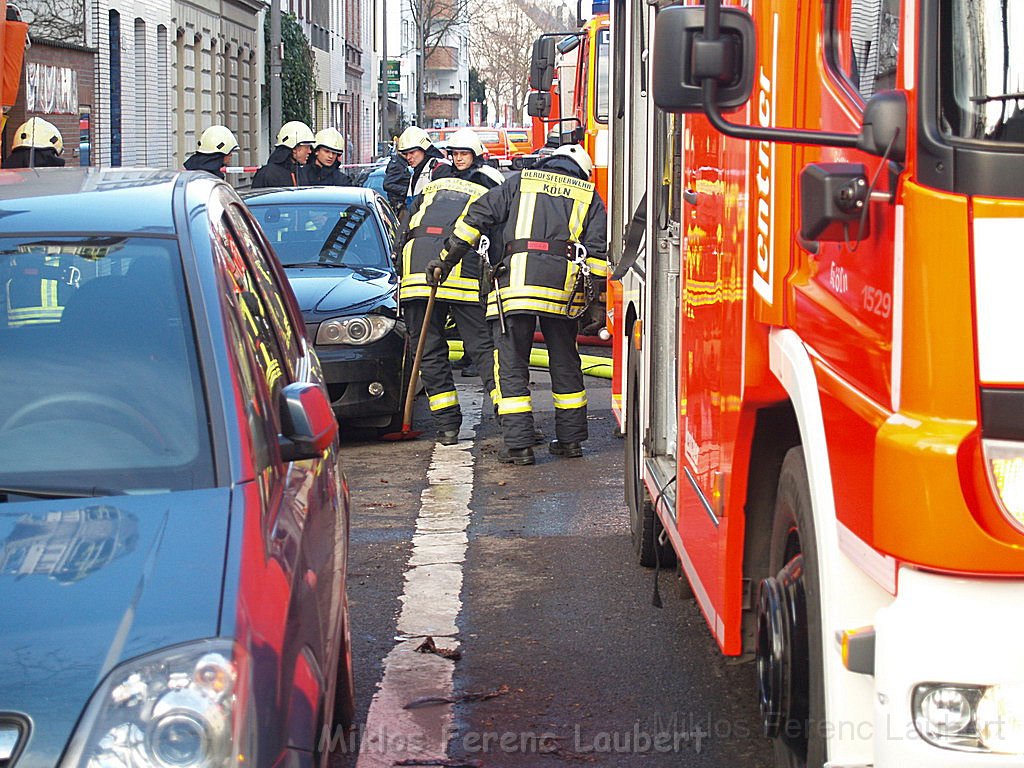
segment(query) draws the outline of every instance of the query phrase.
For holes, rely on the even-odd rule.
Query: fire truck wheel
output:
[[[756,654],[760,707],[765,733],[773,739],[777,766],[788,768],[808,768],[826,763],[823,668],[818,567],[810,494],[802,447],[789,449],[782,466],[775,507],[770,553],[769,577],[762,580],[759,591]]]
[[[625,450],[625,496],[630,515],[631,538],[637,560],[642,567],[671,567],[677,561],[670,542],[659,545],[658,541],[663,529],[642,479],[639,404],[638,364],[635,355],[630,355],[627,373],[628,377],[627,434],[624,444]]]

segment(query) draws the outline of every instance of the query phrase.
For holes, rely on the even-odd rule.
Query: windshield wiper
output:
[[[336,262],[326,261],[311,261],[309,262],[291,263],[283,264],[283,266],[287,268],[292,267],[301,267],[299,268],[308,267],[339,267],[344,265]]]
[[[95,487],[80,488],[68,487],[64,488],[30,487],[0,487],[0,500],[9,501],[11,496],[22,496],[40,499],[89,498],[122,495],[124,491]]]

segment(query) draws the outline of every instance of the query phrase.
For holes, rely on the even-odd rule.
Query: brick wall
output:
[[[30,117],[40,117],[55,125],[61,133],[65,147],[63,156],[68,165],[79,165],[80,111],[59,113],[38,111],[27,112],[26,107],[27,90],[25,83],[25,72],[30,64],[38,64],[72,70],[76,73],[78,90],[77,106],[79,110],[90,112],[94,103],[94,66],[95,54],[91,51],[68,47],[51,45],[37,39],[26,53],[17,101],[10,110],[3,134],[3,154],[5,158],[9,153],[14,130]]]

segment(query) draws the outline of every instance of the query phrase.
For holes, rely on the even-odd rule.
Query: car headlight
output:
[[[171,648],[121,664],[106,677],[92,698],[75,732],[61,768],[223,768],[234,760],[232,737],[232,711],[235,700],[234,692],[237,674],[230,640],[213,639]]]
[[[316,334],[315,345],[335,345],[339,344],[360,345],[366,345],[380,340],[395,327],[396,322],[394,318],[381,315],[366,315],[356,317],[331,319],[320,324]]]
[[[1024,754],[1024,686],[1016,685],[979,686],[956,684],[929,683],[916,686],[912,702],[915,728],[926,741],[936,746],[964,751]]]

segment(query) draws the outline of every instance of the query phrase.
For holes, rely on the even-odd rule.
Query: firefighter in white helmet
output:
[[[470,203],[505,180],[500,173],[482,164],[483,149],[474,131],[465,129],[454,132],[447,147],[453,159],[444,176],[427,181],[412,202],[408,219],[399,236],[396,249],[400,255],[400,300],[413,345],[418,345],[420,332],[426,333],[420,370],[436,430],[436,441],[444,446],[456,443],[463,418],[453,375],[445,330],[446,319],[450,314],[463,341],[466,358],[472,362],[492,400],[496,402],[493,362],[493,341],[480,297],[480,263],[472,254],[462,261],[436,289],[436,301],[426,329],[423,325],[430,288],[425,275],[426,264],[437,259],[458,218]],[[430,156],[419,145],[405,144],[405,155],[413,154],[423,179]],[[412,137],[402,134],[407,141],[424,141],[432,148],[426,133],[420,129]]]
[[[504,254],[495,266],[495,289],[489,293],[487,313],[494,337],[499,410],[504,442],[498,456],[500,462],[521,465],[534,464],[534,424],[529,383],[529,358],[538,319],[549,351],[556,438],[549,445],[550,454],[571,459],[583,455],[582,444],[587,438],[587,398],[576,340],[579,318],[596,297],[595,280],[603,280],[607,273],[606,210],[590,178],[593,162],[582,147],[572,144],[561,146],[534,167],[516,174],[472,203],[458,222],[439,259],[426,265],[428,278],[439,268],[443,280],[466,258],[474,258],[472,250],[482,235],[498,227],[504,235]]]
[[[186,170],[196,170],[205,171],[223,179],[225,178],[224,166],[229,165],[230,157],[240,147],[233,133],[225,125],[212,125],[203,131],[197,143],[197,151],[186,159],[183,165]]]
[[[344,155],[345,141],[341,133],[331,126],[317,132],[315,136],[312,158],[306,167],[306,183],[311,185],[352,186],[353,182],[350,176],[341,170],[340,164]]]
[[[278,133],[276,146],[265,165],[260,168],[253,177],[252,188],[280,187],[292,187],[306,184],[306,164],[315,142],[314,132],[302,121],[291,121],[284,124]]]
[[[397,152],[402,155],[412,170],[406,195],[406,206],[411,205],[412,201],[421,193],[426,185],[436,179],[451,175],[452,165],[432,142],[426,131],[418,126],[410,126],[400,135],[397,146]]]
[[[61,156],[63,151],[63,141],[60,132],[54,125],[39,117],[33,117],[26,121],[15,130],[12,143],[12,151],[4,164],[5,168],[60,167],[66,164]]]

